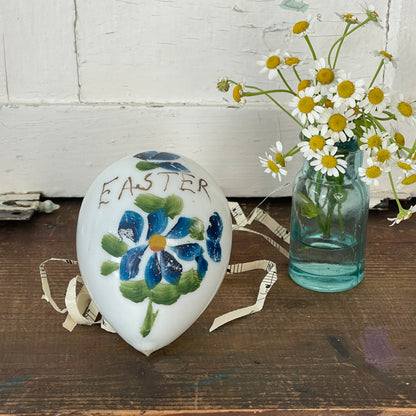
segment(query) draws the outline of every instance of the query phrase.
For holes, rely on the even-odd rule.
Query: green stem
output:
[[[279,93],[288,93],[292,95],[297,95],[292,92],[287,90],[280,89],[277,89],[273,90],[269,90],[257,92],[249,92],[245,91],[243,92],[243,96],[257,96],[266,94]],[[249,86],[245,86],[245,88],[249,88],[254,89],[257,87]]]
[[[400,211],[403,211],[403,208],[399,200],[394,184],[393,178],[391,172],[388,172],[388,174],[391,186],[392,191],[397,205],[400,213]]]
[[[337,43],[339,43],[335,57],[333,67],[331,68],[335,69],[337,61],[339,56],[340,50],[344,41],[349,28],[351,24],[352,23],[347,23],[346,27],[340,41]],[[328,63],[331,67],[330,58],[330,54],[332,53],[331,49],[328,55]]]
[[[371,88],[373,84],[375,81],[375,80],[381,69],[384,64],[384,60],[381,60],[381,61],[372,80],[371,83],[370,83],[368,88]]]
[[[301,80],[302,82],[302,80],[297,71],[294,65],[292,68],[296,76],[300,83]]]
[[[290,91],[294,94],[292,95],[296,95],[295,93],[287,82],[285,78],[279,69],[277,69],[277,71],[285,85],[288,89]]]
[[[309,35],[305,35],[304,38],[308,45],[311,51],[313,59],[316,60],[317,60],[316,54],[312,45],[308,36]]]

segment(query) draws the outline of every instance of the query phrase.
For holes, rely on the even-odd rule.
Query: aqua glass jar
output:
[[[347,164],[346,172],[337,177],[327,176],[315,170],[306,159],[294,182],[293,188],[291,213],[289,274],[293,281],[307,289],[323,292],[337,292],[351,289],[361,282],[364,276],[367,225],[369,204],[369,193],[368,186],[359,179],[358,170],[362,162],[362,153],[359,149],[356,140],[339,144],[339,151],[343,153]]]

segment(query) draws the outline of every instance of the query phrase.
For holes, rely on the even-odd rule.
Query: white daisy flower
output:
[[[355,123],[352,121],[355,116],[355,111],[351,108],[347,108],[344,104],[337,108],[325,108],[320,117],[319,122],[322,126],[321,134],[326,138],[330,137],[335,143],[340,141],[343,142],[347,141],[354,137],[353,129],[355,128]]]
[[[380,86],[373,87],[368,90],[365,98],[359,104],[360,107],[363,108],[365,113],[369,113],[373,115],[383,112],[386,108],[390,101],[389,92],[389,87],[382,85],[378,85]]]
[[[416,173],[409,173],[411,174],[407,174],[404,178],[399,177],[400,184],[400,188],[402,188],[405,186],[407,186],[412,185],[416,183]]]
[[[243,96],[245,84],[245,82],[243,81],[235,86],[232,93],[234,101],[238,103],[241,107],[242,106],[245,104],[246,104],[246,100]]]
[[[359,19],[355,16],[354,15],[349,13],[345,14],[336,13],[337,15],[343,22],[351,24],[357,24],[359,23]]]
[[[303,37],[312,33],[311,22],[312,24],[312,17],[308,16],[306,20],[296,22],[292,28],[290,32],[289,36],[302,37]]]
[[[394,113],[399,121],[405,121],[411,125],[416,125],[416,109],[414,101],[406,100],[402,94],[398,94],[393,100],[391,108]]]
[[[414,205],[409,208],[410,209],[404,210],[406,209],[401,208],[398,214],[395,218],[388,218],[389,221],[393,221],[392,222],[391,226],[398,224],[404,220],[405,220],[409,219],[412,215],[412,214],[416,212],[416,205]]]
[[[282,66],[284,68],[295,67],[303,64],[303,61],[296,56],[293,55],[286,52],[283,57],[284,62]]]
[[[378,14],[375,10],[375,9],[374,5],[370,5],[365,7],[365,11],[369,19],[374,22],[381,28],[383,28],[381,22],[381,20]]]
[[[282,141],[276,141],[275,145],[271,147],[270,148],[271,153],[275,155],[275,161],[283,167],[287,166],[286,165],[286,162],[290,162],[293,158],[290,156],[286,156],[283,160],[283,146],[281,142]]]
[[[310,160],[317,157],[316,154],[318,150],[323,150],[324,146],[328,145],[332,146],[335,142],[331,139],[326,139],[320,134],[320,130],[314,125],[309,125],[308,127],[302,130],[303,135],[309,139],[302,141],[297,145],[304,157],[308,160]]]
[[[367,161],[367,167],[360,167],[358,171],[361,180],[369,185],[373,185],[378,186],[379,184],[379,178],[383,172],[383,168],[380,164],[375,162],[372,158],[368,158]]]
[[[267,173],[271,173],[273,177],[273,178],[277,178],[280,182],[282,179],[282,174],[283,176],[287,175],[287,171],[279,164],[278,164],[274,161],[272,156],[266,152],[266,158],[264,158],[259,156],[259,159],[262,166],[266,168],[264,172]]]
[[[314,79],[316,79],[316,84],[318,91],[325,95],[329,93],[329,89],[333,86],[337,84],[337,79],[345,75],[342,70],[335,70],[331,68],[326,63],[324,58],[319,58],[321,59],[315,61],[315,68],[309,70]]]
[[[373,53],[374,56],[379,57],[383,60],[385,65],[391,62],[394,68],[397,68],[398,64],[398,59],[394,58],[393,57],[392,55],[383,50],[379,51],[380,50],[374,50]]]
[[[368,149],[372,155],[373,154],[383,147],[384,142],[388,141],[389,134],[386,132],[377,132],[372,125],[367,131],[363,133],[362,137],[360,139],[360,150],[364,150]]]
[[[374,159],[378,162],[385,168],[388,166],[390,167],[394,163],[398,160],[396,155],[397,153],[398,147],[396,143],[392,143],[388,140],[383,140],[381,148],[374,152]]]
[[[316,159],[312,160],[309,165],[314,166],[315,171],[319,171],[324,174],[331,176],[338,177],[340,173],[344,174],[347,166],[347,161],[343,159],[343,155],[337,154],[336,155],[337,149],[335,146],[330,146],[326,145],[322,150],[318,150],[316,154]]]
[[[358,101],[362,100],[365,94],[364,84],[364,80],[359,80],[354,82],[350,80],[348,75],[348,77],[338,79],[338,84],[333,86],[329,88],[329,92],[333,94],[331,100],[336,108],[343,104],[344,104],[350,107],[355,107]]]
[[[404,172],[406,176],[416,173],[416,160],[411,159],[407,158],[400,158],[397,162],[397,167],[398,167]]]
[[[295,107],[292,113],[293,116],[298,117],[300,121],[304,124],[308,121],[312,123],[319,120],[321,114],[325,109],[321,106],[317,105],[322,98],[320,94],[315,95],[315,87],[309,87],[304,90],[299,91],[297,97],[296,95],[289,104],[290,107]]]
[[[268,56],[263,56],[263,59],[258,61],[257,62],[258,65],[262,66],[262,69],[258,72],[263,73],[268,73],[268,79],[270,80],[274,79],[278,77],[278,69],[283,63],[283,62],[279,56],[280,52],[280,50],[276,50],[276,51]]]

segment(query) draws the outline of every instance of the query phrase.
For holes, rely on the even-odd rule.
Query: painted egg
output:
[[[219,288],[227,269],[231,248],[231,220],[227,201],[223,193],[210,175],[195,162],[185,157],[166,152],[148,151],[124,158],[111,165],[100,174],[89,188],[82,203],[78,220],[76,244],[80,271],[88,291],[105,319],[125,341],[146,355],[169,344],[182,334],[195,321],[208,305]]]

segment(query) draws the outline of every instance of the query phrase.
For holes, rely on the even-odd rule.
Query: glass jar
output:
[[[337,177],[327,176],[316,170],[310,164],[308,160],[304,159],[303,167],[294,180],[291,213],[289,274],[293,281],[305,288],[322,292],[337,292],[347,290],[354,287],[363,280],[364,273],[366,238],[369,202],[369,193],[368,186],[359,179],[358,170],[362,162],[362,152],[358,149],[357,141],[352,141],[339,144],[339,151],[343,153],[347,164],[346,172]]]

